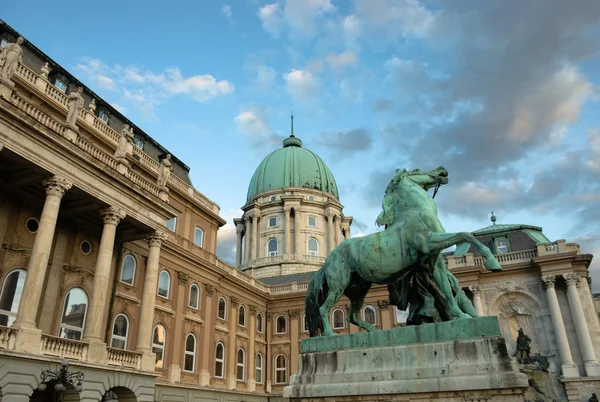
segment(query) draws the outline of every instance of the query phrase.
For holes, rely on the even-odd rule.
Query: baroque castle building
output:
[[[62,359],[69,359],[69,370],[84,373],[81,389],[68,386],[63,401],[277,401],[298,365],[300,339],[308,337],[303,312],[305,290],[310,279],[332,249],[350,235],[352,218],[345,215],[333,175],[322,159],[306,148],[294,133],[261,162],[251,179],[242,217],[234,221],[238,234],[236,267],[215,256],[218,229],[224,225],[218,205],[192,186],[187,166],[34,45],[18,39],[21,35],[2,21],[0,31],[4,58],[0,76],[0,402],[52,401],[55,382],[43,383],[41,370],[57,370]],[[588,280],[591,255],[582,253],[577,244],[548,240],[538,226],[493,224],[473,234],[494,251],[505,270],[494,273],[484,270],[480,254],[462,245],[446,256],[448,268],[456,275],[480,315],[498,315],[510,354],[515,350],[516,333],[520,327],[532,338],[532,352],[549,356],[549,369],[565,399],[577,401],[600,388],[600,327]],[[367,296],[361,316],[381,330],[403,325],[407,314],[390,305],[386,287],[375,286]],[[343,299],[331,313],[332,326],[338,335],[359,332],[346,322],[347,306]]]

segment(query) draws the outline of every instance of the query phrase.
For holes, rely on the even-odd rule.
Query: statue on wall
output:
[[[23,51],[20,45],[24,42],[24,37],[19,37],[15,43],[10,43],[4,48],[0,51],[0,77],[6,79],[11,80],[13,75],[17,68],[19,63],[22,63],[22,55]]]
[[[519,328],[517,339],[516,341],[517,345],[515,355],[519,354],[519,359],[529,358],[531,349],[530,345],[531,341],[532,341],[530,337],[524,334],[523,328]]]
[[[128,164],[126,157],[128,148],[129,148],[129,144],[133,144],[134,137],[132,132],[129,128],[129,124],[124,124],[119,139],[117,147],[115,151],[114,158],[121,163]]]
[[[160,189],[166,189],[167,182],[170,174],[173,169],[173,165],[171,161],[171,154],[167,154],[165,158],[162,159],[161,164],[159,168],[158,174],[157,185]]]
[[[68,113],[66,118],[66,122],[69,127],[76,128],[76,123],[78,115],[84,104],[83,98],[81,94],[83,91],[83,87],[78,87],[76,92],[71,92],[68,96]]]
[[[368,331],[375,331],[375,326],[358,318],[364,298],[372,284],[388,284],[391,302],[402,310],[409,308],[408,324],[444,321],[478,316],[475,309],[460,287],[455,277],[447,270],[441,251],[448,247],[461,243],[469,243],[479,251],[485,261],[484,266],[491,271],[498,271],[502,268],[489,249],[468,232],[446,233],[437,216],[437,207],[433,198],[440,186],[448,183],[448,171],[440,167],[431,171],[398,169],[385,192],[382,211],[377,220],[378,225],[385,225],[385,230],[362,237],[350,238],[341,243],[330,253],[322,267],[314,275],[307,290],[305,305],[307,325],[311,336],[324,335],[333,335],[329,320],[331,309],[343,295],[347,295],[351,303],[348,321]],[[427,191],[434,187],[433,196]]]

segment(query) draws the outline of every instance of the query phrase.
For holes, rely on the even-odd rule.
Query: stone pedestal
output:
[[[78,133],[78,127],[66,126],[64,133],[64,137],[68,139],[70,141],[74,143],[77,141]]]
[[[375,396],[385,395],[386,401],[437,400],[448,401],[483,398],[487,401],[522,401],[528,386],[527,376],[519,372],[516,361],[508,355],[505,341],[502,337],[497,317],[480,317],[440,323],[395,328],[391,330],[326,337],[311,338],[302,340],[298,373],[291,377],[289,386],[284,389],[284,396],[294,401],[348,401],[371,400]]]
[[[14,83],[11,81],[3,77],[0,77],[0,97],[10,100],[14,87]]]

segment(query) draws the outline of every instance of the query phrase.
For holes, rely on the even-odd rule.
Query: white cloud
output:
[[[235,262],[237,242],[237,236],[236,229],[233,223],[233,219],[241,217],[243,215],[243,211],[238,209],[229,209],[223,218],[226,220],[226,224],[218,230],[217,239],[217,249],[216,253],[218,257],[235,266]]]
[[[224,95],[233,92],[234,88],[233,84],[225,80],[217,81],[213,76],[208,74],[202,75],[197,75],[186,78],[184,78],[178,68],[170,68],[166,70],[166,79],[161,85],[167,92],[175,94],[187,94],[197,101],[204,102],[214,98],[220,95]]]
[[[117,103],[113,103],[115,102],[111,103],[110,104],[110,105],[121,113],[124,114],[126,112],[126,108],[123,106]]]
[[[345,16],[341,22],[341,26],[344,37],[348,42],[353,42],[358,39],[360,35],[362,30],[360,21],[357,17],[353,15]]]
[[[357,0],[355,14],[353,14],[370,26],[372,30],[385,33],[389,39],[393,39],[399,35],[422,37],[426,37],[434,30],[439,14],[431,11],[426,8],[417,0]]]
[[[263,28],[277,38],[283,28],[287,27],[293,36],[310,37],[316,35],[319,25],[317,21],[329,13],[335,12],[336,8],[331,4],[331,0],[285,0],[282,5],[278,3],[268,4],[258,9],[258,15],[262,22]]]
[[[352,65],[357,62],[357,57],[353,52],[349,51],[345,51],[339,54],[330,53],[326,56],[326,60],[330,68],[334,70],[338,70],[346,66]]]
[[[112,91],[116,89],[115,81],[109,77],[111,71],[102,61],[88,57],[84,57],[81,63],[76,64],[74,70],[76,75],[86,78],[92,81],[90,86]]]
[[[222,6],[221,11],[221,12],[226,18],[230,23],[233,23],[232,14],[233,14],[232,9],[233,8],[229,5],[226,4]]]
[[[275,82],[276,78],[276,71],[272,68],[265,65],[259,65],[257,72],[257,76],[255,81],[257,85],[263,89],[268,89],[272,87]]]
[[[286,82],[288,92],[295,98],[301,100],[313,99],[316,96],[320,86],[318,78],[308,71],[294,69],[288,73],[284,74],[284,79]]]
[[[241,111],[234,119],[234,120],[241,132],[254,137],[264,137],[270,135],[271,129],[264,113],[262,109],[258,108],[248,108]]]
[[[258,11],[258,15],[262,22],[263,28],[274,36],[277,37],[279,34],[283,24],[283,14],[280,6],[277,2],[272,4],[268,4],[262,7]]]
[[[589,144],[590,156],[586,164],[589,169],[596,173],[600,173],[600,129],[593,129],[588,132],[588,140]]]

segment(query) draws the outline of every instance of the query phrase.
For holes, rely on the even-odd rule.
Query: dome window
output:
[[[134,137],[134,144],[139,148],[142,150],[144,149],[144,142],[143,138],[142,138],[138,136]]]
[[[278,241],[275,239],[270,239],[268,243],[268,256],[270,257],[277,256],[278,254]]]
[[[277,199],[278,198],[274,195],[270,197],[270,201],[276,201]]]
[[[319,254],[319,248],[318,241],[314,238],[312,238],[308,240],[308,255],[313,256],[318,256]]]
[[[268,223],[269,227],[272,228],[277,226],[277,217],[270,217]]]
[[[57,78],[55,81],[55,86],[60,90],[63,92],[66,92],[67,87],[66,83],[61,80],[62,79]]]
[[[309,216],[308,219],[308,226],[312,227],[316,227],[317,225],[317,220],[315,216]]]
[[[507,238],[503,236],[504,237],[498,237],[494,239],[494,243],[496,251],[496,254],[503,254],[508,253],[510,252]]]
[[[109,119],[109,115],[104,111],[100,110],[98,114],[99,119],[103,121],[104,123],[108,124]]]
[[[309,201],[315,201],[315,197],[313,195],[309,195],[308,198]]]

